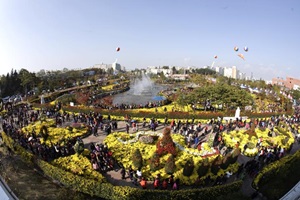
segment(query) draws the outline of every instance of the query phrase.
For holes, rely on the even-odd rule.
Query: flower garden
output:
[[[209,177],[211,180],[215,180],[219,177],[223,177],[227,171],[237,172],[239,167],[237,159],[241,151],[245,156],[252,157],[257,156],[261,146],[268,147],[276,146],[289,150],[294,142],[294,138],[288,126],[284,123],[280,123],[271,130],[265,127],[256,126],[252,126],[248,128],[242,128],[227,132],[222,132],[222,136],[225,146],[234,150],[226,154],[222,155],[219,149],[213,147],[214,135],[208,135],[206,140],[201,144],[201,148],[190,148],[186,143],[186,138],[180,134],[172,134],[167,127],[163,133],[159,133],[155,131],[139,131],[135,133],[118,132],[114,132],[110,134],[105,138],[104,142],[112,153],[115,160],[127,169],[131,167],[135,170],[141,169],[144,177],[151,181],[159,174],[162,179],[168,178],[172,175],[179,180],[181,184],[188,186],[193,185],[197,182],[203,183]],[[92,195],[98,196],[111,199],[127,198],[134,193],[138,195],[133,198],[139,199],[139,195],[143,193],[135,188],[121,187],[114,186],[108,183],[104,176],[99,172],[94,170],[89,157],[91,151],[85,148],[82,153],[77,153],[69,155],[65,155],[54,159],[49,162],[45,162],[41,160],[37,161],[38,165],[43,169],[44,173],[53,178],[58,180],[65,185]],[[154,118],[158,121],[162,122],[165,117],[175,119],[193,119],[206,125],[208,119],[224,116],[224,113],[201,112],[195,111],[189,106],[177,107],[176,101],[173,103],[159,107],[153,108],[146,108],[122,111],[114,110],[100,110],[94,109],[95,112],[102,113],[104,118],[110,115],[111,118],[119,121],[124,120],[129,116],[131,120],[135,120],[139,122],[143,121],[143,118],[149,119]],[[69,140],[74,140],[75,138],[88,136],[90,128],[82,123],[72,123],[64,128],[57,125],[55,119],[49,118],[43,116],[38,120],[31,123],[27,126],[22,128],[21,134],[26,135],[28,140],[33,132],[42,144],[50,148],[54,143],[60,146],[66,145]],[[89,113],[91,109],[83,106],[75,107],[64,106],[63,112],[77,113]],[[21,148],[17,148],[18,153],[26,157],[28,161],[34,160],[34,156],[27,151]],[[228,183],[228,191],[233,191],[237,189],[241,183],[231,186]],[[13,141],[2,134],[2,136],[7,143],[14,147]],[[108,91],[114,89],[110,86],[106,86],[103,90]],[[209,193],[213,197],[218,196],[212,189]],[[160,192],[154,191],[150,194],[154,194],[160,197]],[[184,193],[186,199],[190,199],[188,192]],[[262,141],[261,145],[257,146],[258,138]],[[169,195],[180,195],[173,191]],[[197,191],[191,194],[197,194],[202,192]],[[178,196],[173,199],[180,199]],[[253,124],[257,124],[253,119]],[[54,105],[56,101],[51,102]],[[224,120],[222,123],[227,124]],[[94,187],[92,190],[90,186]]]
[[[258,153],[259,149],[256,144],[257,144],[259,138],[261,138],[262,142],[263,143],[259,146],[268,147],[275,147],[273,146],[281,147],[287,149],[285,150],[290,149],[291,145],[295,142],[295,140],[290,130],[284,124],[280,124],[280,126],[276,126],[273,131],[274,131],[273,135],[270,137],[269,132],[270,134],[271,130],[267,128],[258,128],[246,130],[242,129],[243,130],[236,130],[232,131],[227,134],[223,134],[223,138],[226,145],[227,146],[233,148],[235,147],[238,142],[240,146],[238,147],[243,148],[246,144],[247,146],[243,154],[247,156],[252,157],[256,156]]]
[[[201,150],[186,147],[184,135],[176,134],[172,134],[172,138],[175,145],[175,152],[169,153],[164,153],[157,157],[156,154],[159,150],[157,148],[157,143],[163,140],[164,136],[155,132],[148,131],[150,132],[140,132],[133,134],[129,134],[122,132],[118,133],[114,133],[106,137],[105,142],[111,150],[115,158],[127,168],[131,166],[137,170],[138,168],[134,161],[135,152],[138,148],[142,156],[142,166],[143,176],[144,176],[151,180],[159,174],[163,179],[167,178],[172,174],[175,179],[179,179],[182,184],[189,185],[194,184],[200,175],[202,180],[209,176],[214,179],[218,176],[222,176],[225,174],[225,170],[237,171],[238,164],[234,162],[228,164],[226,168],[222,168],[216,172],[209,171],[207,167],[206,172],[201,171],[202,164],[211,165],[208,163],[212,163],[218,159],[221,165],[220,160],[226,162],[224,158],[220,155],[218,151],[212,147],[212,142],[208,141],[201,145]],[[168,171],[167,162],[174,153],[174,169]],[[193,166],[187,174],[183,173],[187,162],[191,162]],[[146,136],[155,139],[150,139],[146,142],[140,139]],[[157,166],[153,167],[151,166],[154,158],[156,157]]]
[[[74,123],[67,127],[58,127],[55,122],[55,119],[47,118],[48,119],[45,118],[38,121],[32,123],[27,126],[22,128],[22,134],[29,135],[33,133],[33,132],[38,134],[36,135],[39,136],[40,142],[43,144],[45,144],[50,147],[52,144],[56,144],[63,145],[67,140],[86,135],[88,131],[88,127],[82,123]]]

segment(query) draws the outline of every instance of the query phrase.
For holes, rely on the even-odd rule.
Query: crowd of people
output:
[[[90,149],[91,151],[89,156],[92,164],[93,169],[102,172],[104,172],[115,169],[114,168],[115,162],[113,157],[112,156],[112,152],[108,150],[107,146],[102,144],[102,143],[94,145],[93,142],[90,146]]]

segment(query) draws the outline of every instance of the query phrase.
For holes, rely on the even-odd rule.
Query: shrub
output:
[[[290,138],[291,137],[284,137],[286,138],[282,139],[282,141],[281,141],[283,145],[286,145],[288,142]]]
[[[188,160],[187,161],[184,166],[183,173],[184,176],[188,176],[188,177],[192,175],[194,168],[194,163],[193,158],[191,158]]]
[[[247,143],[247,148],[250,149],[254,149],[256,146],[254,143],[250,142]]]
[[[84,150],[84,144],[82,140],[80,139],[78,139],[75,144],[74,147],[74,149],[77,154],[81,154]]]
[[[232,151],[229,161],[230,159],[230,164],[234,164],[237,160],[239,155],[240,155],[241,151],[240,148],[236,148]]]
[[[149,161],[150,169],[151,171],[155,171],[159,169],[160,167],[160,158],[157,152],[154,152],[153,156],[151,157]]]
[[[232,157],[231,153],[227,153],[225,157],[223,158],[222,163],[220,166],[223,170],[227,169],[228,167],[231,163],[230,157]]]
[[[249,135],[248,139],[251,140],[252,135],[253,136],[257,138],[257,134],[255,130],[255,124],[252,120],[252,122],[251,126],[249,130],[245,131],[246,132],[244,133]]]
[[[133,166],[138,169],[143,167],[142,166],[143,161],[141,153],[139,149],[136,149],[132,155]]]
[[[199,177],[202,177],[206,175],[208,171],[210,166],[209,163],[208,158],[205,158],[201,164],[199,166],[197,172]]]
[[[166,173],[171,175],[172,174],[174,173],[176,168],[174,156],[171,154],[167,160],[165,166],[165,171]]]
[[[218,155],[212,163],[211,167],[211,171],[214,175],[218,175],[217,174],[220,168],[220,166],[222,163],[222,159],[220,155]]]
[[[49,135],[47,127],[44,125],[42,127],[41,125],[40,132],[40,133],[44,140],[45,142],[47,140]]]

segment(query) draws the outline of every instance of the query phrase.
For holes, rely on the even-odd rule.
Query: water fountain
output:
[[[141,95],[152,96],[152,92],[154,85],[153,81],[150,78],[150,77],[144,74],[142,74],[142,78],[140,79],[136,79],[131,87],[133,91],[133,95]]]
[[[152,81],[148,75],[143,73],[141,79],[135,79],[131,81],[130,90],[127,91],[123,93],[118,94],[113,97],[113,104],[123,104],[121,103],[130,104],[143,104],[143,105],[149,102],[154,102],[153,97],[157,96],[158,93],[162,90],[166,89],[166,86],[156,84]]]

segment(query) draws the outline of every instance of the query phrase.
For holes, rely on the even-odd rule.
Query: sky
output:
[[[294,0],[133,0],[53,0],[49,1],[33,0],[0,0],[0,74],[10,73],[12,69],[17,71],[23,68],[31,72],[37,72],[41,70],[54,70],[87,68],[100,63],[110,64],[116,61],[127,69],[144,68],[151,66],[180,66],[184,67],[193,66],[197,67],[210,66],[229,67],[236,66],[238,70],[250,76],[252,72],[254,77],[270,81],[273,77],[291,77],[300,79],[300,0]],[[245,61],[236,55],[240,53],[244,55]],[[239,47],[239,52],[234,51],[235,46]],[[247,53],[243,50],[245,46],[249,49]],[[120,47],[120,51],[116,51],[116,47]],[[217,59],[213,58],[217,54]]]

